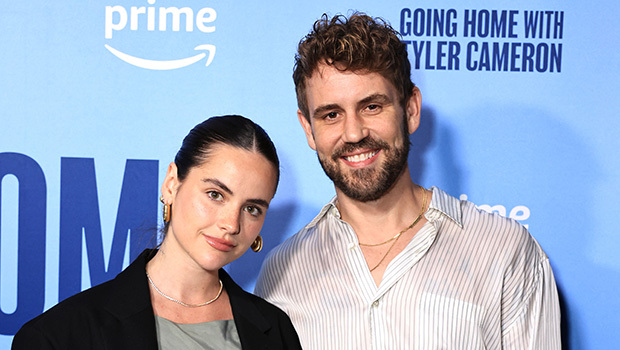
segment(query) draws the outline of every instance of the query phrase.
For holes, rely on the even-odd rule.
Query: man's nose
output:
[[[343,141],[347,143],[356,143],[367,137],[369,133],[365,125],[363,117],[359,116],[356,112],[352,114],[347,114],[345,117],[343,135]]]

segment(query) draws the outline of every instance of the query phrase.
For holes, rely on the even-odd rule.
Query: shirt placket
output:
[[[370,339],[370,343],[366,343],[365,349],[383,349],[382,344],[385,332],[382,328],[382,321],[383,317],[380,313],[379,307],[380,303],[380,295],[377,294],[378,290],[368,270],[368,267],[358,243],[357,237],[349,224],[343,221],[339,221],[342,235],[338,238],[342,239],[341,243],[344,248],[344,258],[348,265],[351,272],[355,277],[353,279],[357,285],[358,296],[366,303],[366,312],[359,315],[366,318],[367,328],[365,332]]]
[[[385,328],[385,324],[384,317],[382,310],[382,303],[381,298],[378,298],[372,302],[369,307],[369,326],[371,330],[372,349],[378,350],[387,348],[387,344],[385,342],[387,331]]]
[[[365,300],[367,309],[367,326],[371,341],[371,349],[385,349],[389,348],[389,339],[384,304],[386,300],[386,294],[394,284],[401,278],[404,271],[396,271],[388,268],[384,277],[384,283],[378,288],[375,283],[369,270],[358,242],[357,237],[351,226],[347,223],[343,221],[336,214],[342,234],[339,238],[344,252],[344,257],[347,262],[352,273],[358,277],[353,279],[356,281],[362,300]],[[432,232],[428,238],[423,241],[431,241],[420,244],[412,241],[402,254],[406,255],[410,265],[413,265],[427,250],[435,235]],[[422,236],[426,236],[429,233],[423,233]],[[334,207],[334,214],[338,212]]]

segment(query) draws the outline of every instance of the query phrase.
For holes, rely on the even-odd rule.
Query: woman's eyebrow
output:
[[[231,195],[234,195],[233,191],[230,188],[220,181],[216,179],[210,178],[206,178],[201,180],[204,182],[211,183],[219,187],[223,190]],[[269,208],[269,202],[263,199],[257,198],[255,199],[248,199],[247,202],[263,206],[266,208]]]
[[[220,181],[216,179],[210,178],[201,179],[203,180],[201,181],[206,182],[211,183],[223,189],[223,190],[231,195],[233,195],[234,194],[232,190],[230,190],[230,188]]]

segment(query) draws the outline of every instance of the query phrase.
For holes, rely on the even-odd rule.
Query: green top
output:
[[[225,320],[219,320],[201,323],[189,324],[176,323],[156,315],[156,330],[159,350],[183,349],[192,350],[196,349],[231,350],[241,349],[240,341],[234,321],[233,319]]]

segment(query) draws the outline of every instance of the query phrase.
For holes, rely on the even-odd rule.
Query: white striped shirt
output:
[[[291,318],[305,349],[542,349],[547,350],[560,349],[560,314],[557,290],[548,257],[527,230],[516,221],[482,211],[469,202],[459,200],[433,187],[432,201],[425,215],[427,221],[402,252],[389,263],[379,287],[375,284],[351,226],[340,219],[335,198],[321,210],[318,216],[303,229],[272,251],[264,264],[256,286],[256,293],[286,311]]]

